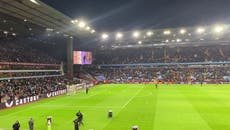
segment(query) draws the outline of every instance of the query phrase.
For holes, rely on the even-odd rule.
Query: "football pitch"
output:
[[[0,111],[0,130],[12,130],[12,124],[17,120],[19,120],[21,125],[21,130],[28,130],[28,120],[32,117],[34,121],[35,130],[47,130],[46,123],[46,116],[52,116],[53,118],[52,130],[74,130],[73,120],[76,118],[75,114],[80,110],[84,116],[84,126],[80,126],[80,130],[131,130],[131,126],[137,125],[140,130],[230,130],[230,85],[203,85],[202,87],[199,85],[161,85],[157,88],[153,85],[129,84],[119,84],[115,85],[112,84],[108,85],[100,85],[90,89],[87,95],[84,90],[70,95],[64,95],[9,109],[3,110]],[[113,117],[108,119],[108,111],[113,110]]]

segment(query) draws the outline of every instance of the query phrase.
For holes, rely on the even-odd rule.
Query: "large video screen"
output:
[[[80,51],[74,51],[73,54],[73,64],[78,64],[83,65],[88,64],[92,64],[92,52]]]

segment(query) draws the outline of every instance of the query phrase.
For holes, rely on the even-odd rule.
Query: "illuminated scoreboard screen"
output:
[[[92,64],[92,52],[82,51],[73,51],[73,64],[83,65]]]

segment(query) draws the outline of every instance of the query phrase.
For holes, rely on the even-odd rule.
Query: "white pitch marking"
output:
[[[133,98],[137,96],[143,88],[143,86],[139,91],[135,93],[136,94],[132,96],[122,107],[122,109],[126,107],[131,101],[132,99],[133,101]]]

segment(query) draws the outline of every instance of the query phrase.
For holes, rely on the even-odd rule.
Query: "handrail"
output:
[[[60,67],[62,65],[60,64],[48,64],[34,63],[30,63],[16,62],[0,62],[0,65],[18,65],[31,66],[56,66]]]
[[[28,72],[59,72],[62,70],[0,70],[0,73],[15,73]]]
[[[230,61],[227,61],[223,62],[193,62],[179,63],[175,62],[167,63],[145,63],[129,64],[103,64],[98,66],[105,67],[123,67],[130,66],[128,67],[141,66],[170,66],[177,65],[175,66],[182,65],[218,65],[229,64],[230,66]]]
[[[61,74],[59,75],[49,75],[35,76],[31,76],[17,77],[10,77],[4,78],[0,78],[0,81],[5,80],[19,79],[26,79],[37,78],[41,78],[54,77],[59,77],[64,75]]]

